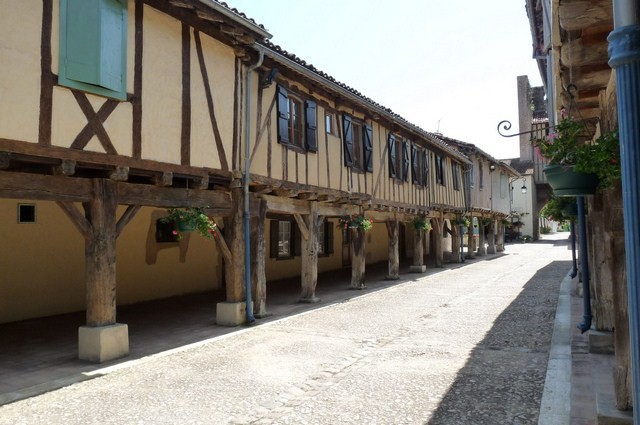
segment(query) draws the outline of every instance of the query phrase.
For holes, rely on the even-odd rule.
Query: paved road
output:
[[[46,394],[0,407],[0,424],[314,424],[536,424],[544,381],[559,285],[569,268],[570,251],[566,248],[566,233],[536,244],[508,245],[507,255],[488,261],[476,260],[461,267],[434,273],[373,293],[355,291],[352,300],[231,334],[188,349],[131,362],[105,375]]]

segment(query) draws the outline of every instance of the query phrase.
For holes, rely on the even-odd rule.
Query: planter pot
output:
[[[573,167],[567,167],[560,165],[546,165],[543,170],[549,184],[553,190],[555,195],[560,196],[576,196],[591,195],[595,193],[598,183],[598,179],[596,175],[591,173],[578,173],[573,171]]]
[[[176,225],[176,229],[180,232],[192,232],[196,230],[196,226],[194,223],[185,221],[178,221]]]
[[[577,206],[575,203],[567,205],[562,209],[562,212],[563,216],[568,217],[577,217],[578,213],[577,210]]]

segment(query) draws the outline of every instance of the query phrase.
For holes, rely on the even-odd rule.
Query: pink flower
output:
[[[177,230],[173,230],[172,233],[172,235],[176,236],[178,235],[178,231]]]
[[[546,139],[551,142],[552,141],[559,137],[558,133],[554,132],[552,132],[547,135]]]

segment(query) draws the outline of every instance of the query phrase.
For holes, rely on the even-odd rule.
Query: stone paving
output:
[[[535,244],[509,245],[507,255],[480,258],[461,266],[423,275],[403,275],[404,281],[373,291],[352,291],[352,298],[279,320],[220,336],[192,346],[123,363],[108,369],[94,371],[100,377],[0,407],[0,424],[373,424],[536,424],[543,390],[559,287],[570,266],[565,234]]]

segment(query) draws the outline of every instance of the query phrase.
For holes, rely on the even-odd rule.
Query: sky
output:
[[[224,0],[228,4],[263,25],[273,35],[272,42],[344,83],[423,129],[474,144],[498,159],[518,157],[518,138],[502,138],[495,129],[501,120],[509,120],[513,123],[512,132],[517,132],[517,75],[527,75],[532,86],[542,85],[537,65],[532,58],[532,42],[524,0],[494,0],[488,1],[456,0]]]

